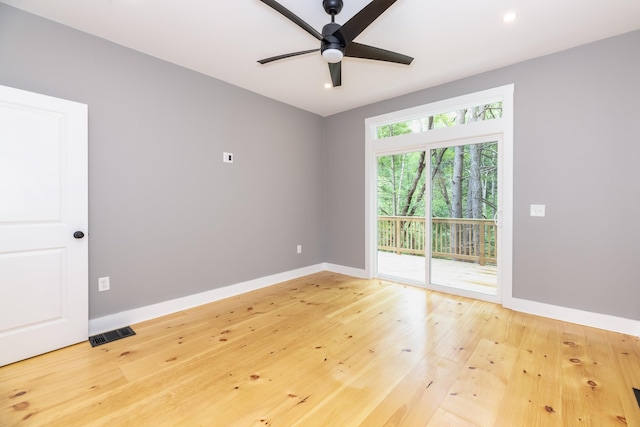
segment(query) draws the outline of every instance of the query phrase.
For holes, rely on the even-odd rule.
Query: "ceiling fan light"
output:
[[[341,50],[333,48],[328,48],[328,49],[323,50],[322,55],[325,60],[330,63],[336,63],[340,62],[343,58],[343,53]]]

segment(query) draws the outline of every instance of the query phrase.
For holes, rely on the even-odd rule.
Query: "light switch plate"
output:
[[[530,216],[535,217],[545,217],[545,205],[537,205],[533,204],[531,205],[530,206]]]
[[[223,152],[223,162],[226,163],[233,163],[233,153],[225,152]]]

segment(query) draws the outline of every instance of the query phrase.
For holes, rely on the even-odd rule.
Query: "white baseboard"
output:
[[[227,286],[175,299],[89,320],[89,332],[90,336],[166,315],[201,305],[238,295],[325,270],[325,264],[315,265]]]
[[[625,334],[640,337],[640,321],[608,315],[559,306],[527,300],[515,298],[510,298],[509,301],[504,303],[504,307],[517,311],[581,325]]]
[[[353,277],[365,279],[368,278],[364,269],[360,269],[333,264],[329,263],[324,263],[325,270],[341,274],[348,275]]]
[[[89,331],[90,335],[112,330],[205,304],[252,291],[325,270],[358,278],[367,278],[365,270],[328,263],[323,263],[248,281],[188,296],[89,320]],[[640,337],[640,321],[553,305],[515,298],[507,298],[503,303],[503,307],[521,312],[545,317],[553,319]]]
[[[576,324],[625,334],[633,336],[640,337],[640,321],[603,314],[585,311],[527,300],[509,297],[505,297],[502,305],[506,308],[525,313]],[[327,263],[325,263],[325,270],[348,275],[360,278],[368,278],[365,270]]]
[[[598,313],[585,311],[561,306],[559,306],[505,296],[501,305],[506,308],[516,311],[580,325],[616,332],[636,337],[640,337],[640,320],[636,320]],[[362,276],[355,274],[351,274],[357,277],[367,278],[364,274],[364,270],[357,270],[353,269],[355,272],[362,271]],[[462,296],[477,297],[477,296],[470,296],[463,291],[453,293]],[[342,272],[340,266],[335,266],[336,270],[326,268],[331,271]],[[495,302],[492,298],[487,298],[486,301]],[[444,287],[442,292],[447,292]],[[343,274],[350,274],[346,272]]]

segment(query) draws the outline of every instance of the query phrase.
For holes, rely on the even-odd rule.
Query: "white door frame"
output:
[[[502,144],[501,156],[499,162],[502,175],[499,198],[502,205],[500,220],[502,227],[499,239],[498,265],[499,271],[498,297],[488,299],[505,305],[512,300],[513,198],[513,103],[514,85],[511,84],[433,103],[365,119],[365,277],[372,278],[377,270],[377,185],[377,156],[392,153],[406,151],[428,150],[455,141],[485,139],[500,135]],[[502,118],[472,123],[424,132],[401,135],[383,139],[376,139],[376,130],[379,126],[438,114],[472,106],[492,103],[502,101]],[[456,293],[453,288],[449,293]]]

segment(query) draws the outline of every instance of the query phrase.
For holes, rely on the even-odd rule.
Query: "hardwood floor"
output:
[[[93,348],[87,342],[0,368],[0,425],[76,426],[480,426],[640,426],[640,408],[634,397],[633,387],[640,388],[640,339],[510,311],[493,304],[450,296],[378,280],[362,280],[324,272],[132,326],[138,335]]]

